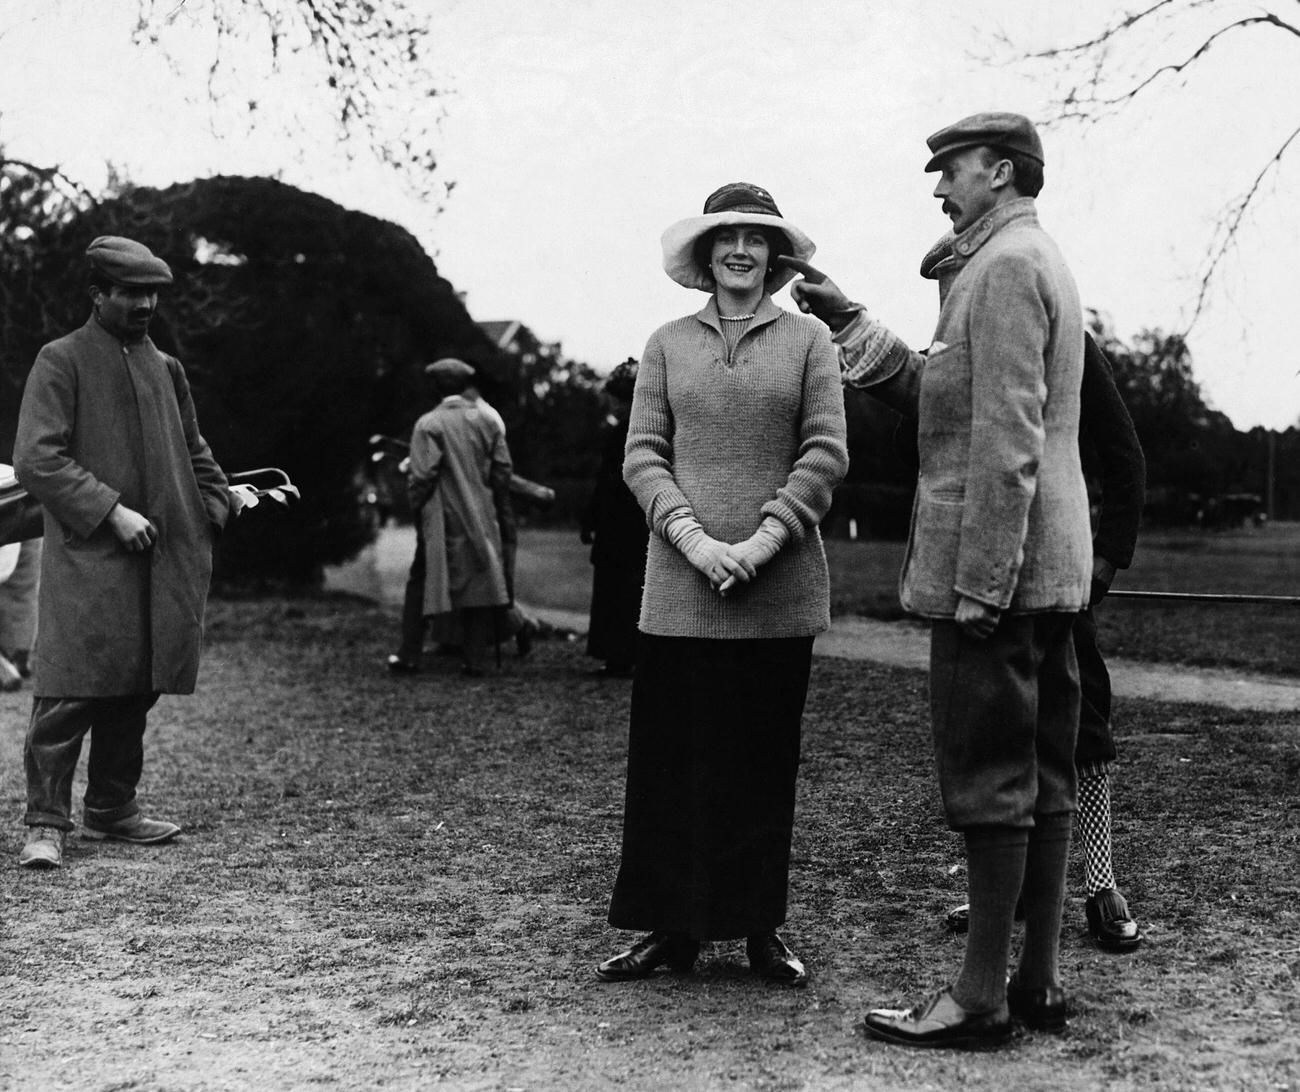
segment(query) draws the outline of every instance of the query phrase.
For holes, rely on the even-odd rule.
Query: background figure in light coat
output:
[[[82,328],[42,348],[25,387],[15,443],[15,469],[20,482],[44,507],[45,530],[38,610],[38,637],[32,657],[35,700],[25,751],[29,837],[19,862],[28,866],[59,866],[70,821],[71,783],[84,735],[91,735],[83,830],[89,836],[144,844],[168,840],[180,830],[175,824],[143,818],[136,800],[147,712],[161,693],[191,693],[195,688],[214,541],[233,506],[225,477],[200,432],[185,373],[177,359],[159,352],[147,335],[160,287],[173,279],[167,265],[140,244],[120,237],[99,237],[88,248],[93,313]]]
[[[484,669],[487,644],[507,636],[506,609],[511,599],[503,541],[514,529],[509,491],[512,463],[499,416],[463,394],[473,381],[474,369],[462,361],[449,358],[431,364],[429,372],[443,400],[417,421],[412,437],[408,485],[412,509],[417,512],[426,555],[424,610],[440,640],[460,646],[466,675],[483,675]]]

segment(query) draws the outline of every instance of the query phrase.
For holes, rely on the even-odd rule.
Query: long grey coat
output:
[[[413,507],[418,509],[427,562],[424,599],[424,616],[439,616],[464,608],[504,606],[510,602],[505,555],[499,525],[499,510],[508,492],[512,464],[500,416],[486,404],[453,394],[416,422],[411,440],[409,482]]]
[[[215,534],[224,526],[230,506],[226,478],[200,433],[186,377],[179,361],[158,351],[150,339],[123,344],[91,317],[82,328],[42,348],[25,387],[15,446],[15,469],[21,484],[45,506],[45,526],[37,640],[33,658],[36,697],[99,697],[156,692],[191,693],[195,687]],[[118,501],[151,519],[159,534],[148,552],[130,553],[124,549],[104,519]]]

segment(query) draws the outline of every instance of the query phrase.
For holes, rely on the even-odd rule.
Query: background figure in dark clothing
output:
[[[1117,570],[1127,568],[1132,560],[1145,497],[1145,461],[1133,423],[1117,389],[1108,360],[1089,335],[1086,339],[1081,404],[1080,449],[1086,476],[1101,482],[1101,505],[1093,542],[1094,559],[1090,605],[1076,618],[1073,634],[1081,684],[1080,721],[1075,758],[1078,781],[1077,834],[1084,852],[1087,926],[1099,946],[1112,950],[1130,950],[1141,943],[1141,935],[1116,884],[1111,857],[1111,815],[1108,766],[1117,757],[1111,726],[1111,681],[1097,643],[1097,625],[1093,611],[1109,589]]]
[[[645,575],[649,530],[643,510],[623,479],[623,463],[637,364],[631,357],[612,371],[603,387],[612,404],[614,422],[605,435],[596,485],[581,521],[581,541],[592,545],[593,582],[587,654],[606,662],[596,673],[611,678],[631,677],[636,657],[640,602]]]
[[[1078,778],[1077,842],[1082,846],[1085,874],[1085,913],[1088,930],[1100,947],[1112,951],[1129,951],[1142,944],[1140,930],[1117,886],[1112,860],[1109,764],[1118,757],[1111,725],[1111,679],[1098,645],[1098,627],[1093,608],[1105,597],[1117,571],[1131,565],[1145,497],[1145,461],[1135,428],[1115,384],[1109,362],[1090,335],[1085,335],[1085,363],[1081,388],[1080,453],[1086,477],[1100,484],[1101,497],[1093,542],[1093,573],[1089,605],[1077,615],[1072,630],[1081,688],[1080,720],[1074,759]],[[964,904],[948,913],[948,926],[958,933],[968,928],[968,906]],[[912,448],[915,444],[915,422],[908,422]]]

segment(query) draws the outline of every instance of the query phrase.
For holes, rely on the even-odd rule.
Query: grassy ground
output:
[[[1222,667],[1300,677],[1300,606],[1176,603],[1111,599],[1099,611],[1102,647],[1110,655],[1150,662]],[[1188,532],[1144,534],[1133,567],[1116,578],[1115,589],[1256,594],[1300,597],[1300,524],[1281,524],[1259,530],[1213,533]],[[903,616],[896,591],[904,543],[830,540],[826,544],[831,573],[833,613],[895,619]],[[570,531],[528,531],[520,557],[520,585],[541,605],[584,611],[589,606],[590,574],[587,551]]]
[[[960,845],[941,825],[929,758],[922,674],[842,661],[816,660],[805,729],[787,938],[809,964],[814,980],[803,992],[766,987],[746,971],[740,944],[709,947],[696,974],[619,986],[596,983],[590,969],[625,940],[603,921],[618,854],[628,685],[596,682],[578,644],[550,640],[495,679],[466,681],[441,659],[416,679],[390,680],[379,667],[396,628],[393,614],[339,598],[215,604],[200,693],[164,699],[152,719],[144,793],[149,809],[186,825],[178,843],[150,850],[73,841],[63,871],[31,875],[5,866],[0,888],[0,1088],[49,1090],[332,1089],[1044,1089],[1300,1089],[1300,885],[1300,718],[1131,702],[1118,710],[1123,764],[1114,783],[1119,873],[1147,933],[1146,947],[1129,958],[1099,954],[1085,939],[1076,881],[1067,911],[1063,967],[1076,1009],[1067,1035],[1027,1035],[992,1055],[915,1054],[864,1041],[856,1027],[867,1006],[912,1000],[951,976],[963,943],[942,931],[942,911],[963,897]],[[21,740],[28,698],[0,694],[0,801],[11,817],[22,813]],[[11,864],[21,841],[16,825],[0,849]]]

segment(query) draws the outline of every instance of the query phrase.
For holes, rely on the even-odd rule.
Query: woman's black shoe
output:
[[[747,937],[747,955],[752,970],[763,978],[791,986],[804,986],[809,978],[804,966],[773,930],[772,932]]]
[[[599,964],[595,973],[604,981],[627,981],[647,977],[659,966],[666,965],[679,972],[691,971],[699,951],[699,943],[682,934],[655,931],[642,938],[629,949]]]

